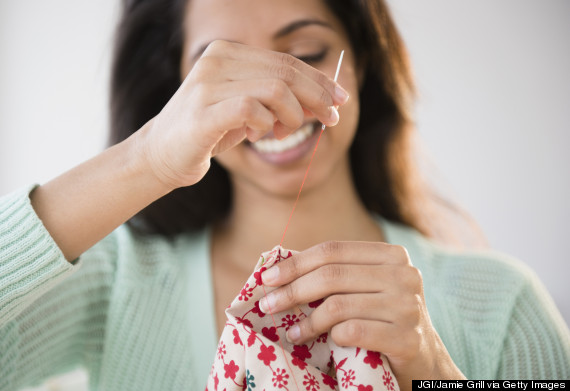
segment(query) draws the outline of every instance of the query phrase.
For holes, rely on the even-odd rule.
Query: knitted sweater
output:
[[[158,236],[140,236],[123,225],[85,253],[74,264],[67,262],[31,206],[28,195],[29,188],[0,198],[0,390],[15,390],[38,383],[47,377],[82,366],[89,372],[90,389],[111,391],[144,390],[203,390],[214,355],[217,341],[214,312],[212,280],[209,264],[209,230],[181,235],[172,241]],[[388,242],[406,246],[413,263],[422,271],[426,301],[431,319],[454,361],[467,377],[476,379],[519,378],[570,379],[570,333],[548,294],[532,272],[518,261],[494,252],[455,252],[434,244],[411,229],[379,219]]]

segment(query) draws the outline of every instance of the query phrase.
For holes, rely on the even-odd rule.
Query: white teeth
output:
[[[258,151],[262,153],[280,153],[295,147],[303,142],[312,135],[314,128],[313,123],[308,123],[303,126],[282,140],[278,140],[274,138],[261,139],[251,145]]]

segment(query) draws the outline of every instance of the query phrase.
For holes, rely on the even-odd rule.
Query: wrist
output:
[[[128,145],[128,151],[130,166],[133,174],[141,178],[149,186],[149,190],[155,191],[160,197],[167,194],[180,186],[176,181],[164,174],[164,170],[160,169],[159,161],[153,148],[151,148],[152,144],[151,138],[149,134],[152,127],[154,119],[152,119],[127,139],[125,141]]]
[[[152,149],[148,147],[150,141],[148,135],[149,129],[152,125],[152,119],[123,142],[126,149],[127,163],[127,169],[130,175],[138,178],[150,194],[153,193],[157,199],[169,193],[178,187],[173,181],[165,180],[160,170],[156,167],[155,160],[152,155]]]
[[[434,353],[433,358],[434,362],[433,364],[430,378],[436,380],[465,380],[466,378],[459,368],[455,364],[441,339],[434,330],[435,335],[434,338],[434,349],[432,350]]]

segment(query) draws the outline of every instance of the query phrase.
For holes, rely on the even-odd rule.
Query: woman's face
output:
[[[303,60],[331,77],[334,75],[341,51],[345,50],[344,58],[337,81],[351,94],[348,103],[339,108],[340,120],[337,126],[325,129],[305,188],[306,192],[339,175],[349,175],[348,151],[356,130],[359,111],[357,71],[355,67],[355,59],[347,36],[340,22],[321,0],[190,0],[186,9],[183,52],[181,68],[184,77],[191,70],[195,53],[212,41],[219,39],[236,42],[280,52],[288,53]],[[236,187],[241,185],[250,186],[276,196],[286,196],[296,194],[322,126],[311,114],[306,114],[303,127],[280,142],[270,134],[254,144],[247,141],[216,156],[216,160],[227,169]]]

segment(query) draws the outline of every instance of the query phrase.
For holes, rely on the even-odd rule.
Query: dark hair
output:
[[[352,174],[358,192],[366,208],[389,220],[407,225],[429,235],[429,230],[417,206],[422,194],[411,154],[411,134],[413,128],[410,114],[414,96],[414,85],[405,48],[383,0],[326,0],[327,5],[344,25],[359,63],[366,71],[360,95],[361,108],[359,126],[350,151]],[[159,113],[180,85],[180,63],[183,40],[183,17],[186,0],[126,0],[124,6],[123,14],[117,33],[111,84],[111,142],[116,143],[125,139]],[[201,182],[189,187],[177,189],[144,209],[128,223],[140,230],[168,235],[200,228],[224,218],[229,211],[231,203],[231,188],[227,172],[213,160],[209,171]]]

